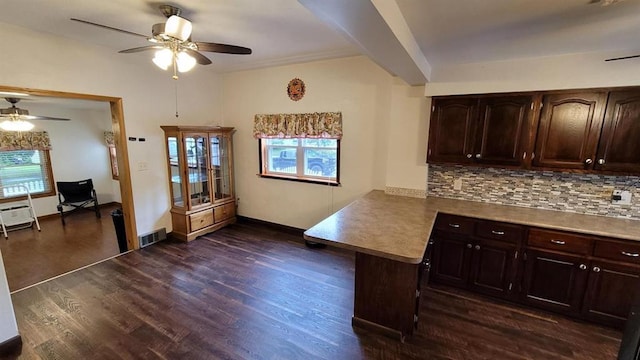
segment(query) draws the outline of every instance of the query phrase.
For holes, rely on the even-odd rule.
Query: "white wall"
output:
[[[236,186],[240,215],[301,228],[308,228],[360,196],[373,189],[383,189],[387,184],[387,165],[390,140],[396,145],[399,138],[421,127],[422,117],[418,113],[423,110],[422,91],[411,91],[409,86],[398,81],[364,56],[354,57],[232,73],[224,76],[224,125],[236,127],[237,131],[234,137],[234,162],[236,174]],[[299,113],[341,111],[343,115],[343,127],[344,135],[341,145],[340,172],[341,187],[331,187],[322,185],[261,178],[256,175],[259,171],[258,142],[252,135],[254,115],[260,113]],[[402,170],[407,163],[407,175],[415,179],[401,184],[424,190],[426,179],[426,170],[416,164],[416,157],[399,156],[394,166]],[[289,99],[286,92],[287,83],[296,76],[306,83],[306,96],[296,103]],[[390,127],[397,122],[409,126],[404,130],[393,131],[394,136],[390,136]],[[411,133],[408,146],[416,142],[415,148],[425,147],[416,143],[426,141]],[[392,184],[403,175],[393,174]]]
[[[12,52],[3,55],[0,65],[0,84],[13,86],[121,97],[123,101],[126,135],[136,137],[145,137],[147,142],[128,142],[129,158],[132,171],[132,183],[138,233],[146,233],[162,227],[171,230],[169,211],[170,206],[164,140],[160,125],[179,124],[214,124],[219,122],[221,117],[221,94],[219,77],[205,67],[199,66],[189,73],[181,75],[177,83],[180,117],[175,118],[175,82],[169,74],[152,65],[150,53],[128,54],[119,54],[115,51],[37,32],[22,28],[0,23],[0,42],[12,45]],[[138,162],[146,162],[149,170],[137,171]]]
[[[434,69],[432,81],[426,85],[425,93],[427,96],[503,92],[586,88],[616,86],[634,86],[640,84],[640,73],[638,69],[640,62],[636,59],[608,62],[603,59],[619,56],[619,53],[584,53],[570,55],[532,58],[504,61],[444,66]]]
[[[118,181],[112,179],[108,149],[104,141],[103,132],[111,130],[111,115],[108,103],[99,103],[100,109],[79,109],[63,108],[54,104],[40,103],[36,100],[24,100],[17,105],[28,110],[30,114],[66,118],[71,121],[37,120],[32,121],[36,131],[47,131],[51,141],[52,148],[50,152],[54,181],[76,181],[91,178],[98,197],[99,203],[117,202],[121,201]],[[34,210],[38,216],[52,214],[57,212],[58,197],[54,196],[34,199]]]
[[[14,312],[12,305],[9,289],[4,266],[2,259],[1,252],[0,253],[0,343],[4,342],[14,337],[18,336],[18,330]]]

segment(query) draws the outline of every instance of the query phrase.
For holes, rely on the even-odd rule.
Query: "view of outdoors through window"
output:
[[[46,154],[41,150],[15,150],[11,151],[0,151],[0,183],[2,186],[2,194],[0,194],[0,198],[8,198],[26,194],[26,190],[19,185],[23,185],[27,187],[32,194],[43,193],[49,192],[52,188],[48,174],[46,159]]]
[[[263,149],[262,154],[263,158],[264,170],[267,175],[285,175],[289,177],[294,176],[301,179],[318,180],[328,180],[337,181],[338,177],[338,147],[339,143],[337,139],[263,139]]]

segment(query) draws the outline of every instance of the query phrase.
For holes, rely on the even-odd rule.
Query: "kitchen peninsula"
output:
[[[571,232],[582,234],[588,239],[591,252],[586,255],[590,262],[594,245],[609,244],[594,236],[604,236],[614,245],[637,247],[636,241],[640,241],[640,222],[632,220],[466,201],[431,197],[422,199],[388,195],[381,191],[374,190],[304,232],[304,239],[350,250],[356,252],[354,314],[352,320],[354,326],[383,332],[402,340],[412,334],[418,320],[417,313],[420,291],[421,264],[433,229],[437,229],[438,214],[450,214],[459,217],[471,217],[490,225],[506,223],[523,226],[521,237],[516,245],[519,251],[525,247],[529,227],[542,228],[557,231],[565,236]],[[515,300],[522,295],[509,285],[510,297]],[[499,237],[505,234],[500,230],[492,230],[488,227],[489,236]],[[455,229],[461,226],[456,223],[444,224]],[[618,251],[612,256],[619,256],[622,251]],[[552,242],[553,246],[562,246]],[[628,261],[636,261],[634,257]]]

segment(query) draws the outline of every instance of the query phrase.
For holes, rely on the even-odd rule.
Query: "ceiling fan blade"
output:
[[[635,58],[639,58],[640,56],[640,54],[636,55],[634,55],[621,57],[605,59],[605,61],[613,61],[629,59]]]
[[[69,121],[71,120],[67,118],[63,118],[44,116],[32,115],[28,117],[31,120],[58,120],[65,121]]]
[[[71,18],[70,20],[75,21],[82,23],[99,27],[119,32],[131,35],[142,37],[146,39],[148,38],[148,36],[129,31],[116,28],[109,26],[91,22],[89,21],[84,20],[75,18]]]
[[[68,121],[71,119],[66,118],[50,117],[46,116],[28,115],[20,115],[19,118],[21,120],[57,120]],[[0,118],[7,118],[12,119],[10,118],[15,118],[15,115],[4,114],[0,114]]]
[[[147,46],[139,47],[127,49],[119,51],[119,53],[134,53],[149,50],[159,49],[163,49],[165,47],[161,45],[149,45]]]
[[[212,61],[208,58],[202,54],[197,51],[189,49],[185,49],[184,51],[195,58],[197,63],[201,65],[208,65],[212,63]]]
[[[233,45],[223,44],[204,42],[195,42],[195,43],[200,51],[212,52],[233,54],[246,55],[251,54],[252,50],[249,48],[238,46]]]

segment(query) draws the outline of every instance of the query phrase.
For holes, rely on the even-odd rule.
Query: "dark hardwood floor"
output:
[[[96,218],[95,213],[88,211],[77,212],[65,217],[67,225],[63,227],[59,216],[47,217],[40,221],[41,232],[37,231],[36,227],[8,232],[8,240],[3,237],[0,231],[0,249],[2,253],[10,289],[14,291],[67,272],[96,262],[118,254],[119,252],[113,221],[110,215],[111,211],[119,206],[114,204],[100,207],[101,218]]]
[[[188,243],[166,241],[100,263],[12,294],[19,328],[24,344],[21,359],[414,359],[615,359],[621,336],[620,332],[521,307],[496,302],[462,292],[439,288],[424,288],[420,311],[420,325],[415,335],[404,344],[392,339],[352,328],[354,273],[354,254],[332,249],[308,249],[301,241],[301,237],[277,231],[261,225],[243,223],[234,225]]]

